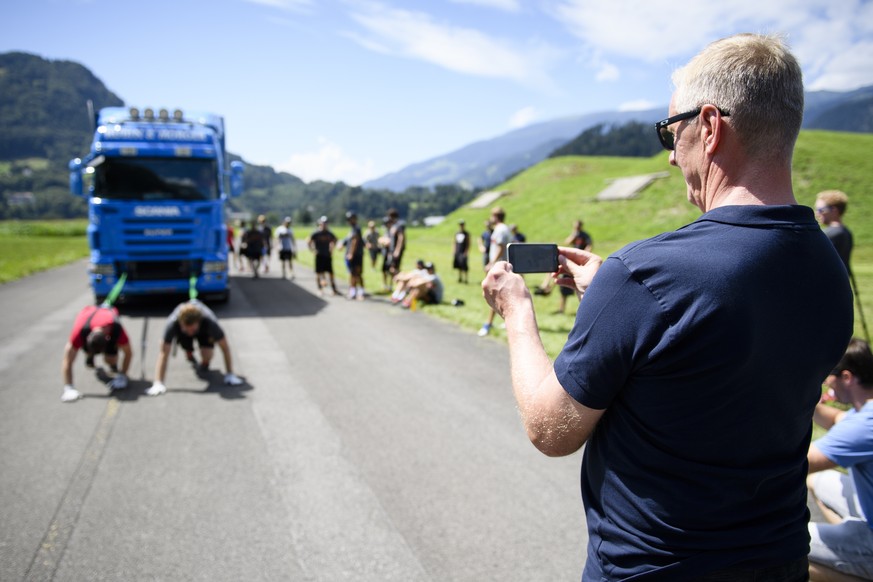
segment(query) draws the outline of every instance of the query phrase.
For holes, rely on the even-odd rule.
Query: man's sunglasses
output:
[[[671,151],[675,149],[675,134],[668,129],[669,126],[680,121],[693,118],[700,114],[702,106],[690,111],[675,115],[660,121],[655,124],[656,131],[661,144],[666,150]],[[722,116],[728,117],[731,113],[718,109]]]

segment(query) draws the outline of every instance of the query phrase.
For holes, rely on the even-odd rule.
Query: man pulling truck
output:
[[[62,364],[62,373],[64,384],[62,402],[71,402],[79,399],[83,396],[73,385],[72,367],[79,350],[84,349],[86,353],[86,367],[95,368],[95,355],[103,354],[104,362],[115,375],[109,383],[111,390],[124,389],[128,384],[127,373],[130,365],[132,352],[128,336],[118,320],[118,310],[112,307],[89,305],[82,309],[75,319],[72,330],[65,348]],[[120,372],[118,368],[118,352],[120,348],[123,355]]]
[[[223,354],[226,372],[224,379],[225,384],[236,386],[242,385],[244,381],[233,373],[231,352],[223,330],[219,324],[215,315],[206,305],[196,299],[192,299],[177,306],[168,318],[156,365],[155,380],[146,393],[152,397],[166,392],[165,379],[167,364],[174,339],[185,350],[188,361],[194,365],[199,376],[204,376],[208,371],[213,354],[214,344],[218,344]],[[201,358],[199,364],[194,355],[194,342],[196,338]]]

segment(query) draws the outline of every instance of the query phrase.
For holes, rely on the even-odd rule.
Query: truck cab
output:
[[[104,108],[95,115],[95,132],[87,156],[70,161],[70,182],[72,194],[87,198],[89,209],[88,237],[90,249],[89,279],[98,302],[107,296],[121,276],[126,273],[122,296],[189,293],[193,291],[203,298],[224,302],[229,297],[228,250],[226,239],[225,207],[228,197],[242,194],[243,163],[235,162],[228,167],[225,148],[223,118],[216,114],[160,110],[157,114],[151,109]]]

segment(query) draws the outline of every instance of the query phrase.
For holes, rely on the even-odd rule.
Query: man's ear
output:
[[[701,109],[701,113],[699,117],[701,140],[705,147],[707,153],[711,155],[714,154],[724,136],[724,131],[721,114],[714,105],[704,105]]]

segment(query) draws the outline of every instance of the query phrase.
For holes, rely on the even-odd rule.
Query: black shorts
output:
[[[292,251],[288,250],[280,250],[279,253],[279,259],[283,261],[287,260],[291,260],[293,255]]]
[[[249,245],[243,251],[244,256],[245,256],[251,260],[256,260],[261,258],[263,253],[263,247],[259,246]]]
[[[214,339],[202,328],[193,336],[189,336],[183,333],[178,333],[176,336],[177,343],[187,352],[194,351],[194,341],[196,338],[199,348],[214,348]]]
[[[428,304],[438,304],[439,302],[435,293],[433,289],[429,289],[424,293],[423,298],[424,302]]]
[[[385,264],[383,270],[387,271],[391,271],[395,273],[399,273],[401,269],[401,265],[402,255],[396,257],[389,254],[386,258]]]
[[[316,255],[315,260],[315,273],[333,273],[332,264],[332,257],[329,255]]]
[[[356,268],[359,274],[363,267],[363,262],[364,258],[363,255],[352,256],[352,258],[346,261],[350,271],[355,271]]]
[[[458,254],[454,256],[453,264],[453,268],[463,271],[468,271],[468,259],[467,255],[462,254]]]

